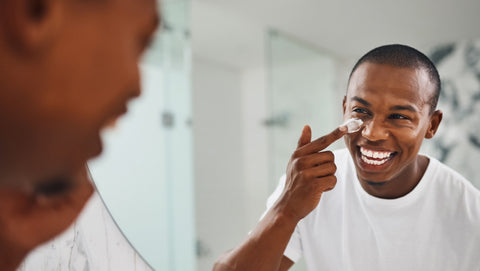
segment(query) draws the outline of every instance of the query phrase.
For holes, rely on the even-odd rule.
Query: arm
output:
[[[296,150],[293,154],[287,166],[287,177],[283,193],[243,243],[235,249],[226,253],[219,258],[212,269],[216,271],[251,270],[266,271],[288,270],[294,263],[283,254],[298,222],[317,206],[323,192],[333,189],[336,184],[334,158],[332,152],[320,152],[344,135],[345,131],[338,128],[331,133],[312,142],[310,127],[306,126],[303,130]]]
[[[242,245],[235,249],[226,253],[219,258],[214,266],[213,270],[279,270],[280,263],[283,257],[283,253],[294,230],[296,225],[295,219],[283,215],[278,206],[272,208],[264,217],[255,229],[250,233],[249,237]]]

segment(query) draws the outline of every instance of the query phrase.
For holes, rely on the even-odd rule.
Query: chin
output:
[[[99,132],[97,132],[92,135],[86,138],[82,143],[80,148],[76,148],[72,153],[76,155],[72,155],[73,161],[72,159],[72,164],[85,164],[89,160],[98,156],[102,153],[103,149],[102,139]]]
[[[380,187],[388,183],[386,182],[388,181],[378,182],[368,180],[366,181],[365,181],[368,185],[376,187]]]
[[[98,132],[93,139],[89,142],[90,148],[88,149],[92,150],[88,153],[87,158],[88,159],[90,159],[98,156],[102,153],[103,149],[103,144],[102,139],[100,135],[100,132]]]
[[[361,171],[362,170],[357,168],[357,177],[364,182],[371,185],[377,185],[379,186],[384,184],[387,183],[390,178],[384,174],[374,174],[368,173]]]

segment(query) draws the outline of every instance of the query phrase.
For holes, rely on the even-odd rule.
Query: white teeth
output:
[[[362,155],[362,158],[366,163],[378,165],[385,163],[388,159],[391,156],[392,152],[382,151],[376,151],[368,150],[362,147],[361,146],[360,151]],[[367,159],[369,158],[378,159],[382,159],[381,161],[377,160]]]
[[[361,157],[364,162],[368,164],[375,165],[381,165],[385,163],[385,162],[389,160],[388,159],[378,160],[371,160],[367,158],[364,156]]]

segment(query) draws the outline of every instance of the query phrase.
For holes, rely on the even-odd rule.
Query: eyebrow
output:
[[[357,96],[353,96],[355,97],[352,97],[352,100],[356,101],[368,107],[372,105],[371,104],[365,100]]]
[[[417,111],[413,106],[407,105],[396,105],[391,107],[390,106],[390,110],[395,111],[406,111],[417,112]],[[370,107],[371,105],[370,103],[363,99],[357,96],[353,96],[355,97],[352,97],[352,100],[356,101],[362,104],[367,107]]]
[[[402,111],[404,110],[413,112],[417,112],[417,111],[413,106],[407,105],[395,105],[397,106],[392,106],[390,109],[390,110],[395,111]]]

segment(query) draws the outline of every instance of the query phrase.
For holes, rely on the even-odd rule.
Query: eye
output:
[[[410,119],[410,118],[404,115],[396,113],[390,115],[390,119],[408,120]]]
[[[361,108],[353,108],[353,109],[352,111],[356,113],[363,114],[369,114],[369,111],[365,110],[367,109]]]

